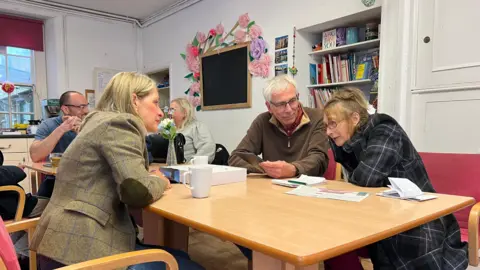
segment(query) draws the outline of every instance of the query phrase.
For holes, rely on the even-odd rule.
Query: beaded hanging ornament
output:
[[[289,67],[289,71],[294,77],[298,72],[298,70],[295,65],[295,47],[296,31],[296,27],[294,27],[293,32],[293,54],[292,52],[293,63],[292,67]]]
[[[374,5],[375,4],[375,0],[362,0],[362,2],[366,7],[370,7]]]

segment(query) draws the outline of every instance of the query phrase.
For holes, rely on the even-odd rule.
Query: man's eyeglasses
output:
[[[286,102],[281,102],[275,103],[270,101],[270,104],[274,105],[276,108],[281,109],[286,109],[287,105],[287,104],[293,109],[297,108],[299,103],[298,97],[299,96],[295,97]]]
[[[78,108],[81,109],[88,108],[89,104],[88,103],[86,104],[77,105],[69,104],[65,104],[65,106]]]

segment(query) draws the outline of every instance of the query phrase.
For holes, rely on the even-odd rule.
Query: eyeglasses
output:
[[[287,108],[287,104],[291,107],[289,108],[295,109],[297,108],[299,103],[298,96],[295,97],[286,102],[281,102],[275,103],[270,101],[270,104],[274,105],[275,107],[279,109],[284,110]]]
[[[338,125],[339,124],[344,121],[346,120],[344,119],[338,122],[334,121],[329,121],[326,125],[327,129],[336,129]]]
[[[79,108],[79,109],[83,109],[88,108],[89,104],[88,103],[86,104],[77,105],[69,104],[65,104],[65,106]]]

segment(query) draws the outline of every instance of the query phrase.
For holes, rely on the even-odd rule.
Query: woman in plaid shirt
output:
[[[389,182],[388,177],[396,177],[407,178],[417,185],[423,192],[435,192],[419,155],[405,132],[393,118],[384,114],[369,115],[367,111],[368,103],[360,89],[352,88],[346,88],[336,92],[326,104],[324,110],[324,122],[336,162],[341,163],[345,170],[346,176],[350,183],[364,187],[386,187]],[[375,269],[466,269],[468,265],[467,243],[461,242],[459,225],[454,216],[451,214],[373,244],[367,247]]]

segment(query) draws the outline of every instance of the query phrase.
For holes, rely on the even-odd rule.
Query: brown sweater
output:
[[[289,138],[276,119],[268,112],[260,114],[254,121],[244,137],[238,146],[232,153],[228,165],[247,168],[248,172],[253,173],[259,173],[260,171],[236,154],[240,152],[252,153],[256,155],[262,154],[263,160],[274,161],[283,160],[292,164],[298,169],[299,174],[305,174],[311,176],[323,176],[328,166],[328,141],[326,136],[325,127],[322,120],[323,116],[320,110],[308,108],[304,108],[304,115],[300,124]]]

